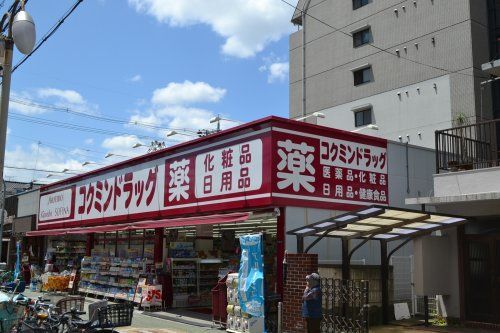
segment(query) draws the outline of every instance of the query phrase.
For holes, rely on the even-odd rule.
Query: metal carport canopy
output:
[[[381,274],[383,322],[388,323],[388,301],[389,259],[396,251],[409,242],[419,237],[431,234],[432,232],[458,226],[467,222],[466,218],[459,216],[384,206],[373,205],[362,209],[319,221],[287,232],[288,235],[295,235],[297,239],[297,252],[306,253],[320,241],[324,238],[338,238],[342,240],[342,280],[350,280],[350,274],[349,268],[351,258],[354,252],[371,240],[379,240],[381,248]],[[396,240],[402,240],[389,254],[387,250],[387,243]],[[312,237],[316,238],[304,251],[304,237]],[[363,240],[350,250],[348,242],[352,239]]]
[[[435,231],[457,226],[466,222],[466,218],[457,216],[391,207],[374,205],[360,210],[347,213],[334,217],[322,220],[287,232],[288,235],[295,235],[300,239],[305,237],[312,236],[321,239],[325,237],[339,238],[344,240],[357,239],[367,239],[391,241],[411,238],[412,239],[429,234]],[[317,243],[313,242],[305,252]]]

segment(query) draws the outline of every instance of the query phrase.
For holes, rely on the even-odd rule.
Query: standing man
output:
[[[318,273],[313,273],[306,276],[306,286],[303,297],[302,316],[306,319],[307,325],[307,333],[320,333],[320,328],[322,317],[322,294],[320,284],[320,277]]]

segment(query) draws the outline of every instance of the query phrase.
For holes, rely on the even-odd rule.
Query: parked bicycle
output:
[[[123,304],[114,304],[105,306],[98,309],[95,317],[89,320],[85,320],[80,317],[87,313],[74,308],[69,311],[64,313],[58,317],[58,323],[51,323],[51,328],[53,329],[57,328],[57,332],[72,333],[111,333],[116,332],[114,328],[129,326],[132,324],[132,320],[134,307],[132,303],[125,303]]]

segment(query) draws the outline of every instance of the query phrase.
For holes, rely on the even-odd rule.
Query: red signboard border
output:
[[[265,150],[271,148],[273,130],[283,129],[295,132],[299,135],[308,134],[318,137],[329,137],[334,136],[339,139],[380,147],[387,148],[387,140],[356,133],[349,132],[277,117],[271,116],[224,131],[207,137],[198,139],[103,168],[95,170],[84,175],[80,175],[42,187],[40,191],[42,195],[48,194],[72,188],[72,216],[68,218],[50,220],[39,222],[40,229],[48,229],[64,227],[79,227],[85,225],[112,224],[159,218],[200,215],[219,212],[231,212],[251,209],[256,210],[290,206],[343,210],[351,210],[366,206],[362,202],[356,203],[348,203],[331,200],[323,200],[319,197],[312,197],[304,198],[299,195],[290,194],[287,198],[283,197],[278,193],[274,193],[271,187],[267,189],[261,189],[238,195],[230,194],[222,196],[212,197],[208,200],[190,204],[190,207],[174,207],[151,212],[128,214],[112,217],[67,221],[74,218],[74,208],[76,196],[76,185],[59,188],[55,187],[91,178],[101,174],[149,162],[153,160],[162,159],[164,164],[167,160],[179,158],[194,152],[198,154],[220,148],[228,144],[235,144],[258,138],[263,139],[263,187],[265,177],[273,182],[272,167],[265,168],[265,165],[277,165],[277,154],[266,154]],[[215,204],[206,202],[217,202]]]

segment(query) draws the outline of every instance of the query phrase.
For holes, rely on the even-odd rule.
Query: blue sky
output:
[[[292,9],[280,0],[85,0],[52,37],[25,63],[13,74],[12,81],[8,142],[6,154],[6,165],[10,166],[60,171],[66,168],[82,172],[100,166],[96,164],[82,167],[84,160],[108,165],[124,158],[116,156],[104,160],[104,155],[109,152],[126,156],[132,156],[145,152],[131,147],[136,142],[148,143],[149,138],[164,138],[168,128],[185,128],[193,130],[210,127],[209,119],[218,113],[230,119],[245,122],[273,114],[286,117],[288,113],[288,35],[295,29],[290,22]],[[30,0],[26,9],[34,18],[37,28],[37,38],[41,38],[73,4],[73,0],[44,1]],[[54,176],[47,178],[47,172],[26,171],[7,168],[5,172],[6,179],[29,181],[33,179],[43,182],[62,178]],[[56,122],[107,130],[106,135],[38,124],[37,122]],[[105,122],[99,116],[137,122],[139,125]],[[91,118],[60,111],[65,108],[75,112],[98,117]],[[23,56],[16,50],[14,64]],[[187,136],[176,136],[174,140],[186,140]],[[152,128],[146,124],[153,124],[160,128]],[[232,125],[226,121],[223,126]]]

